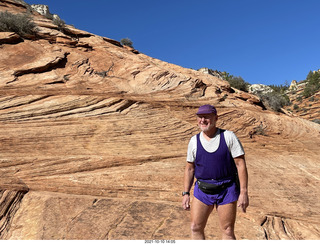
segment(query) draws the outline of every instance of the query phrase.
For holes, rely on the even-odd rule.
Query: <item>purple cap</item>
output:
[[[212,113],[216,115],[217,113],[216,108],[213,106],[208,104],[206,105],[200,106],[197,113],[196,113],[197,115],[202,114],[210,114]]]

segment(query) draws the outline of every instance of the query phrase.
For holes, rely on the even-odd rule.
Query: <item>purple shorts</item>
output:
[[[237,201],[240,193],[239,189],[235,182],[231,183],[230,186],[220,192],[220,193],[212,195],[202,192],[199,188],[197,182],[195,183],[194,192],[194,197],[201,201],[202,202],[207,205],[215,205],[213,204],[222,205],[227,204],[232,202]],[[225,183],[223,182],[219,182],[218,184]],[[214,181],[211,183],[215,183]],[[230,182],[230,179],[229,181],[226,182]]]

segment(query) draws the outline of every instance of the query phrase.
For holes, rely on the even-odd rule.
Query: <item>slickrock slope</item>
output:
[[[232,89],[227,82],[212,76],[164,62],[122,46],[116,41],[94,35],[68,26],[68,35],[59,31],[49,20],[33,12],[39,31],[36,38],[22,40],[13,33],[0,33],[0,62],[0,190],[0,238],[8,240],[25,239],[190,239],[189,213],[181,209],[181,195],[187,147],[190,137],[198,132],[194,114],[199,105],[210,103],[216,105],[219,115],[219,127],[235,131],[245,147],[250,180],[250,206],[246,214],[239,213],[236,223],[236,234],[239,239],[320,239],[319,162],[320,128],[318,124],[299,118],[263,110],[257,97]],[[216,214],[209,218],[206,234],[208,239],[220,239]],[[1,1],[0,11],[26,12],[26,7],[12,0]]]
[[[303,92],[305,88],[306,83],[304,82],[300,82],[297,86],[296,84],[296,89],[291,90],[287,94],[292,104],[291,105],[286,107],[287,110],[292,114],[311,121],[320,121],[320,92],[315,93],[315,94],[310,97],[306,98],[303,96]]]

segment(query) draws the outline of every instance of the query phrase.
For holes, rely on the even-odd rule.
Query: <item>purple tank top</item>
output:
[[[220,130],[220,141],[218,149],[212,153],[206,151],[203,147],[200,141],[200,132],[197,136],[197,147],[195,163],[195,176],[197,179],[208,180],[214,179],[215,180],[224,180],[233,178],[236,175],[237,171],[233,158],[226,144],[224,134],[224,130]]]

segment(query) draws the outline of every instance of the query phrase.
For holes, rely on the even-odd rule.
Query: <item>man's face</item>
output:
[[[205,114],[197,115],[197,120],[199,128],[204,132],[210,131],[216,127],[216,123],[218,116],[212,113],[213,114]]]

